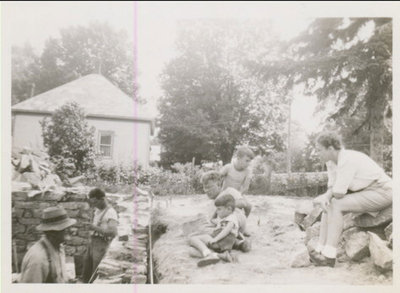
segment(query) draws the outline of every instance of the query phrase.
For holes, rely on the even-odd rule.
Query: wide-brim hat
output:
[[[76,220],[68,217],[67,213],[64,208],[57,206],[53,207],[50,207],[45,209],[42,216],[41,223],[36,228],[37,230],[42,231],[61,231],[75,224]]]

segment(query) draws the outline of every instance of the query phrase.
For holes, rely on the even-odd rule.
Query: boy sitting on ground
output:
[[[246,252],[250,251],[251,247],[251,242],[243,236],[245,235],[249,235],[246,229],[246,218],[244,213],[245,207],[250,205],[244,197],[235,189],[230,187],[221,192],[219,191],[221,190],[220,186],[221,178],[218,172],[214,171],[210,171],[203,174],[201,181],[203,185],[203,188],[207,195],[211,199],[216,199],[225,194],[230,194],[235,200],[235,208],[234,215],[237,217],[239,225],[239,231],[238,238],[233,248]],[[215,211],[211,218],[211,221],[213,224],[218,214]]]
[[[207,234],[194,236],[190,238],[189,242],[191,246],[201,253],[202,259],[196,264],[201,267],[219,262],[221,258],[226,261],[232,261],[232,257],[230,253],[238,235],[239,225],[237,218],[234,214],[235,206],[235,201],[232,195],[229,194],[225,194],[216,199],[214,203],[217,209],[217,215],[218,215],[215,228],[211,235]]]

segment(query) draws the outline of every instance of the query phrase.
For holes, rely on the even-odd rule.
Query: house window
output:
[[[99,134],[99,152],[102,157],[106,157],[110,158],[112,157],[113,143],[113,132],[107,131],[100,131]]]

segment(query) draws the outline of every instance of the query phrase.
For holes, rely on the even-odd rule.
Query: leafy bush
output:
[[[94,129],[89,127],[85,117],[84,111],[78,104],[73,102],[64,105],[54,112],[50,119],[46,117],[40,122],[42,129],[43,143],[49,155],[53,160],[56,165],[56,173],[62,178],[80,175],[94,167],[95,150],[94,143]]]

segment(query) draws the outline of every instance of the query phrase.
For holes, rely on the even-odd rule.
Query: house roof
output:
[[[13,113],[23,112],[28,113],[37,113],[50,114],[63,105],[68,102],[77,102],[85,111],[88,117],[94,117],[110,119],[117,119],[141,121],[145,121],[150,122],[153,131],[154,125],[153,118],[143,106],[137,104],[134,100],[119,89],[103,76],[98,74],[90,74],[33,97],[15,105],[11,108]]]

